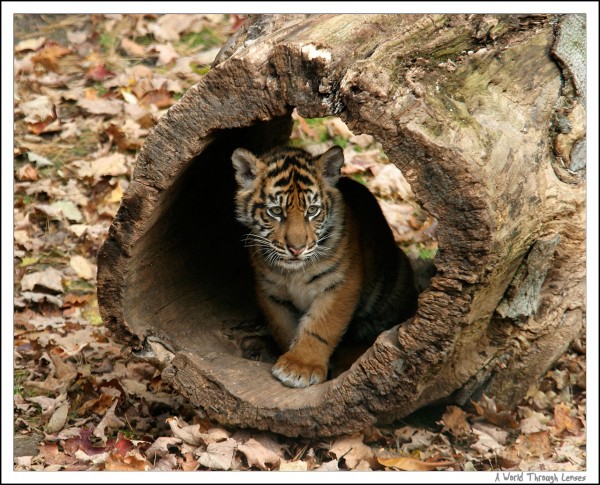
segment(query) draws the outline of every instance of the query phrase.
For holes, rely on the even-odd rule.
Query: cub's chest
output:
[[[306,312],[320,295],[343,277],[337,271],[333,270],[328,271],[328,268],[321,268],[317,266],[312,268],[312,271],[300,271],[296,273],[282,274],[273,273],[265,276],[260,283],[263,291],[270,295],[290,301],[302,312]]]

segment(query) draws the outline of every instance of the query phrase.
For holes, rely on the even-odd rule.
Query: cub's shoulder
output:
[[[342,195],[345,203],[351,208],[353,212],[359,213],[381,213],[381,210],[375,197],[369,190],[369,189],[360,183],[348,177],[341,177],[336,186]]]
[[[342,195],[344,202],[349,208],[356,218],[361,228],[370,234],[370,236],[378,240],[386,240],[391,244],[395,246],[392,233],[375,196],[370,192],[368,188],[356,181],[347,177],[341,177],[336,186]]]

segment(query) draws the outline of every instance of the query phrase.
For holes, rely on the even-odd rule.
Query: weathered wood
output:
[[[102,316],[108,327],[141,357],[163,367],[163,377],[197,406],[200,413],[225,424],[272,430],[286,435],[323,436],[356,431],[372,422],[404,416],[422,406],[443,400],[463,403],[485,392],[503,406],[513,406],[581,331],[585,314],[585,168],[557,161],[555,123],[563,115],[580,137],[565,144],[568,156],[586,130],[579,116],[573,116],[578,94],[560,74],[565,61],[556,62],[554,16],[374,15],[257,16],[225,47],[212,70],[161,118],[139,155],[134,176],[99,257],[98,293]],[[288,140],[293,107],[304,117],[340,116],[355,133],[368,132],[381,142],[389,158],[401,169],[423,207],[439,220],[437,271],[430,287],[420,295],[417,316],[384,334],[348,371],[328,382],[305,389],[289,389],[270,376],[270,352],[252,288],[252,277],[241,240],[243,231],[234,221],[231,152],[240,145],[258,152]]]

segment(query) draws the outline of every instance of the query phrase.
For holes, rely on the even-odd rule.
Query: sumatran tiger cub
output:
[[[410,264],[406,256],[395,244],[392,233],[373,195],[362,185],[341,175],[340,170],[344,161],[342,148],[335,146],[316,158],[301,149],[279,147],[259,157],[242,148],[235,150],[232,156],[238,187],[236,198],[236,218],[250,230],[246,238],[255,275],[258,301],[269,323],[274,338],[284,351],[272,368],[272,373],[288,387],[306,387],[326,380],[330,357],[342,339],[350,344],[365,343],[369,346],[382,331],[412,316],[415,312],[417,296]]]

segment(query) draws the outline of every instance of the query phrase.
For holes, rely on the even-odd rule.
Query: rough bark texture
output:
[[[569,158],[585,135],[576,76],[566,73],[570,58],[556,44],[566,19],[554,16],[372,15],[256,16],[224,48],[211,71],[160,120],[140,153],[133,178],[99,258],[98,294],[103,318],[110,329],[141,357],[163,367],[163,376],[206,415],[224,424],[272,430],[290,436],[325,436],[356,431],[373,422],[404,416],[423,406],[443,400],[463,403],[485,392],[503,406],[513,406],[581,331],[585,314],[585,162],[573,164]],[[305,389],[289,389],[270,376],[269,353],[263,338],[266,332],[253,298],[252,277],[233,215],[234,180],[229,155],[239,145],[259,152],[288,139],[294,106],[303,117],[340,116],[355,133],[371,133],[409,181],[421,205],[439,220],[437,272],[430,287],[420,295],[417,316],[384,334],[347,372],[328,382]]]

